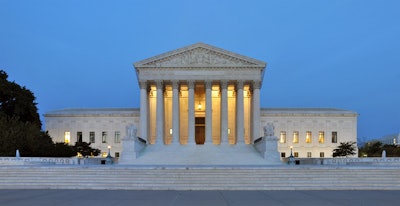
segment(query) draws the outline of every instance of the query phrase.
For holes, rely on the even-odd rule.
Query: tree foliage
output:
[[[339,146],[335,149],[333,151],[333,157],[337,157],[341,156],[341,157],[345,156],[346,157],[351,155],[355,155],[356,153],[356,142],[348,141],[350,142],[341,142]]]
[[[359,156],[362,157],[381,157],[382,155],[382,151],[385,150],[386,152],[386,156],[389,157],[400,157],[400,147],[397,146],[392,144],[387,144],[383,145],[381,142],[377,141],[372,141],[374,142],[369,142],[365,144],[364,145],[364,146],[359,149]]]
[[[36,105],[34,94],[29,90],[24,87],[22,87],[14,82],[7,81],[8,76],[6,72],[0,69],[0,115],[9,117],[14,118],[18,118],[18,120],[24,123],[29,123],[33,125],[40,129],[41,127],[41,123]]]
[[[54,143],[48,133],[41,131],[41,124],[33,93],[29,90],[13,82],[8,81],[8,76],[6,72],[0,69],[0,156],[15,156],[17,148],[20,152],[21,156],[29,157],[34,156],[61,157],[68,157],[75,156],[78,150],[90,151],[96,154],[97,150],[84,146],[70,146],[63,143]]]
[[[78,153],[85,157],[88,156],[97,156],[99,155],[101,151],[99,149],[95,149],[91,147],[90,148],[90,143],[84,142],[76,142],[74,146],[73,145],[73,150],[74,150],[76,155]]]

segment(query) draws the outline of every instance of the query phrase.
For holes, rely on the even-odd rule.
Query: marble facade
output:
[[[299,157],[315,156],[324,153],[324,157],[331,157],[333,148],[343,141],[356,141],[357,119],[357,113],[351,111],[334,109],[264,109],[260,107],[260,91],[267,63],[202,43],[192,45],[137,62],[134,66],[140,89],[140,109],[71,109],[54,111],[45,113],[46,129],[56,142],[66,141],[66,134],[70,135],[70,144],[80,139],[89,142],[94,133],[96,139],[91,145],[107,152],[107,146],[111,145],[113,154],[120,154],[122,148],[121,143],[118,139],[125,136],[125,126],[132,124],[136,125],[138,136],[146,140],[149,145],[203,145],[207,147],[214,147],[220,145],[236,145],[241,144],[250,145],[258,138],[264,136],[263,127],[269,123],[273,123],[275,127],[275,135],[279,138],[282,131],[286,132],[287,141],[278,143],[278,149],[280,153],[288,154],[289,146],[297,149]],[[328,140],[328,134],[334,133],[338,141],[318,143],[318,136],[319,132],[323,132]],[[300,140],[294,144],[290,137],[296,131]],[[306,132],[309,140],[309,132],[312,132],[313,141],[304,141]],[[103,141],[103,134],[107,134],[108,140]]]

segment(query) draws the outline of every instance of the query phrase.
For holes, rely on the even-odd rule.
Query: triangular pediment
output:
[[[265,67],[266,63],[255,59],[244,56],[231,52],[212,46],[202,43],[198,43],[186,47],[168,52],[151,58],[140,61],[134,64],[135,68],[158,67]]]

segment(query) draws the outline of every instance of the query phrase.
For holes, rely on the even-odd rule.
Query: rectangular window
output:
[[[81,131],[77,132],[77,141],[78,143],[82,143],[82,136],[83,136]]]
[[[312,141],[312,132],[311,131],[307,131],[306,134],[306,143],[311,143]]]
[[[115,131],[114,142],[115,143],[120,143],[120,131]]]
[[[324,132],[323,131],[319,131],[319,138],[318,139],[319,143],[322,143],[320,144],[324,143]]]
[[[70,142],[70,132],[64,132],[64,142],[65,144],[69,144]]]
[[[294,131],[293,134],[293,143],[299,143],[299,132],[298,131]]]
[[[296,156],[296,158],[299,157],[299,153],[298,152],[294,152],[293,154],[295,158]]]
[[[107,143],[107,132],[103,131],[102,134],[102,143]]]
[[[307,152],[307,157],[310,158],[312,157],[312,153],[311,152]]]
[[[332,133],[332,143],[337,143],[337,133],[338,132],[334,131]]]
[[[115,156],[113,157],[119,158],[120,157],[120,153],[119,152],[115,152]]]
[[[282,158],[285,158],[286,156],[285,152],[282,152],[281,155]]]
[[[95,143],[95,132],[93,131],[92,130],[89,134],[89,139],[90,143]]]
[[[323,158],[324,158],[324,152],[320,152],[320,157]]]
[[[280,143],[286,143],[286,131],[281,131],[280,134]]]

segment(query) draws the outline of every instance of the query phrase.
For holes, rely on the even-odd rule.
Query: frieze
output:
[[[202,67],[213,66],[257,66],[257,64],[241,59],[221,53],[216,52],[202,47],[198,47],[187,51],[163,58],[150,62],[144,64],[144,66],[165,67],[180,67],[191,66],[189,67],[196,66]]]

